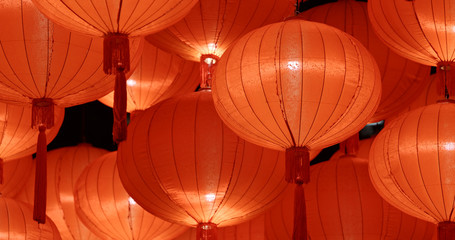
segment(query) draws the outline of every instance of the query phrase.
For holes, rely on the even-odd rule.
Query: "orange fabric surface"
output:
[[[103,239],[146,240],[153,239],[158,240],[171,239],[183,233],[187,228],[177,224],[173,224],[162,220],[145,211],[145,210],[134,202],[125,191],[119,178],[116,161],[117,152],[111,152],[103,155],[91,163],[81,174],[74,188],[75,206],[78,215],[83,222]]]
[[[29,177],[33,172],[33,160],[31,155],[28,156],[12,160],[3,163],[3,176],[4,180],[3,184],[0,184],[0,194],[10,198],[14,198],[24,187]]]
[[[240,136],[251,142],[262,146],[280,150],[296,146],[305,146],[310,149],[326,147],[342,141],[360,130],[372,116],[379,103],[381,91],[380,73],[374,59],[362,45],[351,36],[335,28],[323,24],[300,20],[289,20],[284,22],[269,25],[255,30],[245,35],[225,52],[218,63],[213,89],[213,95],[216,109],[221,118],[230,128]]]
[[[377,122],[398,113],[412,101],[424,87],[430,74],[430,67],[419,64],[402,57],[391,50],[379,39],[369,22],[366,2],[351,0],[339,0],[336,2],[330,3],[315,7],[303,12],[297,16],[307,20],[325,23],[352,35],[362,43],[373,56],[377,63],[381,72],[382,82],[382,93],[381,102],[373,117],[369,122]]]

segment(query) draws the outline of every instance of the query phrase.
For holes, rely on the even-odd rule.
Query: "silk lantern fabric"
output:
[[[138,240],[142,239],[146,240],[151,239],[171,239],[183,233],[187,228],[181,225],[169,223],[158,218],[147,212],[134,201],[125,191],[119,178],[116,161],[117,152],[112,152],[103,155],[90,164],[83,172],[80,176],[74,189],[75,199],[75,205],[78,215],[85,224],[103,239],[125,239]]]
[[[127,111],[131,113],[135,111],[142,111],[163,100],[171,97],[175,95],[193,92],[200,82],[199,65],[193,62],[187,61],[176,55],[168,53],[146,42],[144,45],[143,53],[138,65],[132,75],[127,81]],[[113,107],[114,94],[112,92],[98,100],[110,107]]]
[[[153,214],[166,220],[186,225],[204,227],[207,223],[211,228],[214,224],[220,227],[233,225],[247,220],[260,213],[266,207],[273,203],[286,186],[283,178],[284,168],[281,163],[284,159],[284,153],[263,148],[244,141],[232,132],[221,120],[214,109],[212,96],[210,91],[205,90],[169,99],[148,109],[130,124],[128,139],[119,146],[118,166],[120,177],[125,188],[137,203]]]
[[[399,113],[417,97],[419,92],[423,90],[430,74],[430,67],[419,64],[402,57],[391,50],[382,42],[375,33],[368,19],[367,6],[366,2],[351,0],[338,0],[338,1],[315,7],[299,14],[297,17],[312,21],[325,23],[352,35],[362,43],[374,57],[380,69],[382,80],[382,91],[381,102],[373,117],[369,122],[377,122]]]
[[[216,58],[220,57],[224,52],[232,43],[243,35],[254,29],[270,23],[280,21],[293,14],[293,5],[294,1],[286,0],[261,0],[239,1],[200,0],[196,6],[179,22],[163,31],[165,33],[159,33],[148,36],[147,39],[158,46],[168,51],[172,51],[187,57],[187,59],[199,62],[204,55],[211,56]]]
[[[436,232],[436,226],[432,223],[424,221],[408,215],[393,207],[381,198],[372,185],[368,175],[368,159],[342,155],[332,157],[329,161],[316,164],[311,167],[311,175],[312,181],[305,187],[309,235],[310,239],[364,239],[368,240],[379,239],[411,239],[430,240]],[[290,188],[285,191],[282,201],[265,212],[265,221],[266,239],[275,240],[292,239],[292,221],[293,213],[289,206],[293,206],[292,189]]]
[[[14,198],[24,187],[28,178],[28,176],[32,174],[33,164],[33,160],[31,155],[28,156],[11,160],[3,164],[3,179],[4,177],[3,183],[0,184],[0,194],[10,198]]]
[[[36,152],[36,144],[39,132],[31,128],[32,122],[32,107],[26,105],[22,106],[13,104],[0,103],[0,158],[6,161],[22,157],[31,155]],[[57,134],[63,122],[64,116],[64,108],[55,107],[54,110],[54,126],[51,128],[46,130],[46,142],[51,142]]]
[[[396,207],[409,214],[438,224],[439,239],[453,239],[455,227],[453,211],[453,201],[455,194],[453,167],[454,161],[453,157],[454,151],[454,130],[451,124],[455,115],[455,104],[447,102],[443,102],[419,108],[405,113],[393,121],[389,122],[376,138],[371,148],[369,170],[371,179],[375,187],[382,197]]]
[[[30,240],[34,239],[47,240],[57,240],[61,239],[58,230],[51,220],[47,218],[46,224],[38,224],[32,220],[33,207],[29,205],[6,197],[0,196],[0,239],[7,239]]]
[[[71,146],[59,148],[48,152],[47,177],[48,186],[47,191],[47,214],[53,221],[57,227],[63,239],[100,239],[94,237],[94,234],[78,218],[74,204],[74,198],[73,189],[79,176],[89,164],[99,157],[109,152],[103,149],[94,147],[90,144],[86,143],[82,143],[75,146]],[[21,200],[28,203],[33,203],[33,198],[34,174],[30,174],[27,180],[26,188],[18,195],[17,199]]]

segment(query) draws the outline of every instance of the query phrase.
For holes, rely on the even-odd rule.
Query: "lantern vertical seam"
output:
[[[335,189],[337,205],[337,207],[339,210],[341,205],[342,207],[342,205],[340,202],[339,187],[338,183],[340,182],[339,179],[340,173],[339,175],[339,168],[340,160],[336,161],[335,170],[335,176],[334,176],[336,185],[335,183],[336,188]],[[341,211],[337,211],[338,215],[339,223],[340,224],[341,236],[343,236],[343,239],[345,239],[344,236],[343,217],[341,215]],[[321,171],[326,170],[329,166],[330,165],[324,165]],[[344,173],[340,174],[342,175],[344,175]],[[332,167],[331,165],[330,167]]]
[[[51,75],[50,69],[51,69],[53,49],[54,43],[54,37],[52,32],[52,40],[49,40],[50,36],[48,34],[48,39],[51,43],[48,44],[52,45],[52,50],[49,50],[48,60],[48,64],[46,78],[45,86],[44,91],[44,96],[42,97],[49,97],[51,96],[53,91],[58,83],[66,65],[69,53],[71,40],[72,38],[72,34],[73,33],[69,32],[68,37],[68,44],[66,44],[66,53],[63,62],[62,66],[58,75],[55,79],[55,82],[48,92],[48,85],[50,81]],[[70,83],[68,82],[63,86],[66,86]],[[78,70],[75,75],[79,72]],[[84,64],[81,64],[81,68],[82,66]],[[53,23],[52,26],[54,26]]]
[[[437,146],[437,153],[438,171],[440,184],[441,192],[441,196],[444,208],[445,218],[441,220],[446,220],[450,221],[449,217],[447,215],[446,203],[445,198],[443,184],[442,179],[441,168],[440,149],[440,135],[439,137],[440,131],[440,117],[442,105],[439,105],[437,119],[437,142],[436,140]],[[447,121],[450,122],[450,121],[451,120]]]
[[[60,0],[60,1],[66,8],[68,10],[73,13],[76,17],[84,22],[84,23],[93,28],[100,33],[103,33],[102,26],[99,26],[102,28],[99,28],[96,26],[92,24],[77,14],[73,9],[68,6],[64,0]],[[84,10],[84,11],[90,19],[95,20],[90,16],[92,15],[88,14],[87,13],[84,9],[79,3],[77,0],[76,3],[80,9]],[[103,24],[108,28],[108,26],[104,22],[103,20]],[[57,10],[57,8],[56,8],[52,10]],[[99,13],[95,10],[98,14],[99,17]],[[95,23],[99,24],[98,22]],[[101,16],[100,18],[102,19]],[[93,7],[93,4],[92,5]]]
[[[315,193],[316,198],[316,202],[320,203],[319,202],[320,198],[319,193],[320,193],[319,188],[321,182],[323,182],[324,181],[320,181],[321,177],[321,169],[322,167],[326,167],[326,165],[320,166],[322,165],[315,165],[315,167],[313,167],[311,173],[313,173],[313,175],[316,175],[316,185],[316,195]],[[324,238],[327,239],[328,239],[328,237],[322,220],[321,209],[319,204],[316,204],[317,208],[318,218],[323,234]],[[309,233],[312,231],[308,231],[308,236],[312,235]]]
[[[358,191],[359,192],[357,192],[360,204],[359,208],[361,216],[360,218],[361,220],[361,233],[362,239],[366,239],[365,233],[365,229],[363,207],[361,189],[358,174],[359,174],[353,161],[350,161],[351,166],[354,172],[355,180],[356,184],[357,182]],[[342,159],[338,160],[340,161],[344,160]]]

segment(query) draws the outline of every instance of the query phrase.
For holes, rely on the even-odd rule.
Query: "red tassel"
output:
[[[357,133],[346,140],[340,143],[340,150],[345,152],[345,155],[349,155],[353,156],[357,155],[359,147],[359,134]]]
[[[216,240],[217,238],[217,228],[216,224],[210,223],[199,223],[197,227],[196,238],[196,240]]]
[[[3,172],[4,166],[4,162],[3,158],[0,158],[0,184],[3,184],[4,182]]]
[[[200,61],[200,66],[201,82],[200,87],[203,89],[211,88],[212,83],[212,79],[215,69],[216,64],[219,59],[219,57],[215,55],[211,54],[206,54],[201,56]]]
[[[286,149],[286,167],[285,180],[289,183],[295,183],[299,184],[308,183],[310,179],[310,171],[309,173],[310,165],[310,157],[308,148],[304,147],[294,147]]]
[[[39,126],[39,131],[37,147],[36,160],[35,188],[34,197],[34,206],[33,219],[39,223],[45,223],[46,215],[46,206],[47,184],[47,168],[46,164],[47,158],[47,153],[46,155],[47,150],[46,130],[46,126]]]
[[[455,63],[453,62],[439,62],[437,65],[437,73],[439,81],[438,82],[438,95],[443,96],[445,96],[445,98],[449,98],[450,96],[454,96],[455,92],[455,70],[454,72],[455,67]]]
[[[39,126],[43,126],[47,129],[52,128],[54,125],[54,107],[53,100],[49,98],[36,98],[32,100],[32,128],[38,127]]]
[[[127,100],[126,79],[124,71],[122,69],[118,69],[116,74],[114,96],[114,104],[113,113],[114,117],[113,132],[113,138],[114,142],[118,143],[126,139],[127,133]]]
[[[297,184],[295,189],[294,198],[294,219],[293,236],[293,240],[307,240],[307,228],[306,209],[305,200],[304,189],[302,185],[301,184]]]
[[[124,69],[125,73],[129,72],[130,68],[130,61],[129,42],[128,35],[124,34],[116,33],[111,33],[104,36],[103,46],[104,56],[103,55],[104,62],[103,69],[106,74],[116,73],[117,69],[120,68]]]
[[[455,240],[455,222],[445,221],[446,222],[442,222],[438,223],[438,240]]]

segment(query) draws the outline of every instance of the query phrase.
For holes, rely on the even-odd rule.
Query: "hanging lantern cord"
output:
[[[438,63],[437,66],[438,88],[438,93],[439,95],[443,95],[445,99],[449,99],[450,97],[454,95],[455,91],[455,83],[454,85],[455,77],[455,72],[451,70],[455,67],[455,63],[447,61],[443,61]]]

